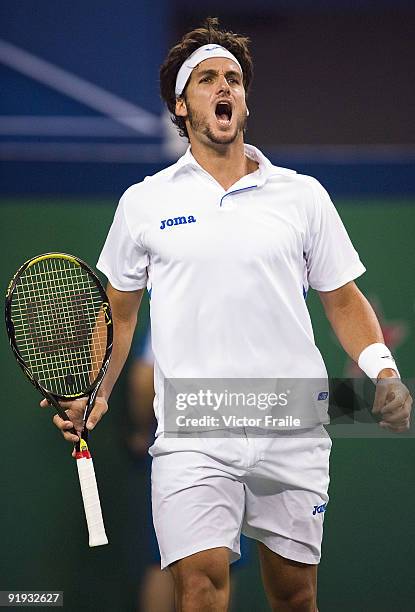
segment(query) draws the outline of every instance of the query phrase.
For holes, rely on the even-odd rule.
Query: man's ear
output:
[[[175,114],[177,116],[183,117],[187,117],[187,109],[186,102],[184,98],[185,97],[180,97],[176,99]]]

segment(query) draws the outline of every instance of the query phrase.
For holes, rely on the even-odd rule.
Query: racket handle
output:
[[[89,534],[89,546],[92,547],[108,544],[108,540],[105,531],[97,485],[92,458],[81,457],[76,459],[81,490]]]

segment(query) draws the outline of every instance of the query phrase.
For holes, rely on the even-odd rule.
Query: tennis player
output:
[[[379,414],[379,425],[397,433],[408,430],[412,400],[388,348],[373,310],[354,282],[365,270],[328,195],[317,180],[273,165],[257,148],[243,143],[248,114],[247,97],[253,72],[247,38],[220,30],[216,19],[210,19],[200,28],[189,32],[170,51],[161,69],[161,93],[181,134],[189,139],[190,147],[177,163],[129,188],[122,197],[97,266],[107,276],[115,329],[115,344],[111,364],[87,426],[92,429],[106,411],[109,396],[127,357],[144,288],[151,290],[151,318],[155,371],[157,437],[151,449],[153,515],[163,568],[169,567],[174,577],[177,609],[183,611],[226,611],[229,593],[229,563],[238,558],[240,531],[258,542],[263,581],[272,611],[317,611],[316,585],[324,516],[328,498],[330,441],[321,423],[306,418],[301,427],[272,436],[251,435],[245,427],[240,435],[168,437],[163,427],[169,406],[164,403],[165,382],[170,379],[325,379],[327,375],[313,332],[304,297],[309,287],[318,291],[330,323],[344,349],[377,384],[373,412]],[[68,415],[79,430],[82,401],[68,405]],[[66,430],[73,425],[55,416],[54,421],[69,442],[77,438]],[[312,395],[301,413],[316,415],[315,405],[325,394]]]

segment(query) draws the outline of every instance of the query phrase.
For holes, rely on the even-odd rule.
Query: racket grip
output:
[[[97,485],[92,458],[81,457],[76,460],[81,490],[89,534],[89,546],[92,547],[108,544],[108,540],[105,531]]]

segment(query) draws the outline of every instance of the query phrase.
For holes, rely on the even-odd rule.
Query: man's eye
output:
[[[205,78],[204,76],[201,80],[201,82],[207,82],[211,81],[211,77],[207,76]]]

